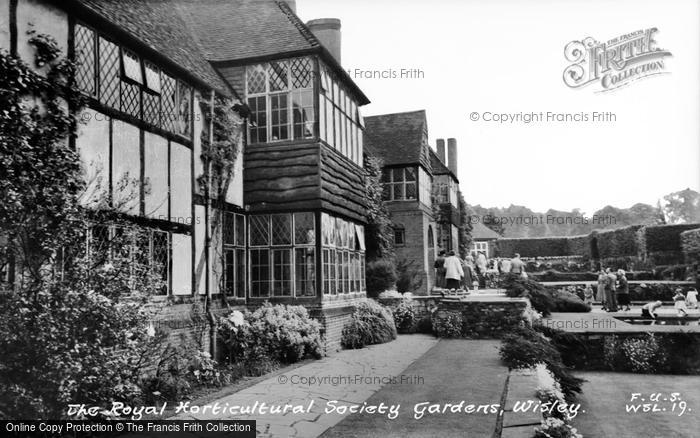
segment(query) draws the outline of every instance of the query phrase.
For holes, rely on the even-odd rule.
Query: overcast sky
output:
[[[695,0],[622,1],[468,0],[297,0],[297,12],[303,20],[331,17],[342,19],[342,65],[351,70],[421,69],[425,77],[409,79],[354,78],[373,103],[363,108],[364,116],[423,109],[427,111],[430,140],[433,147],[437,138],[456,137],[459,149],[459,178],[467,203],[489,206],[525,205],[537,211],[580,208],[588,214],[606,205],[628,207],[637,202],[655,203],[663,195],[689,187],[700,191],[700,3]],[[569,64],[564,57],[564,46],[571,41],[591,37],[601,42],[651,26],[659,29],[655,37],[658,46],[671,52],[673,57],[665,59],[666,74],[649,77],[609,93],[596,93],[594,88],[569,89],[563,82],[562,73]],[[481,120],[483,113],[549,112],[556,113],[614,112],[616,121],[596,123],[555,122],[500,124]],[[471,112],[478,112],[480,121],[470,121]]]

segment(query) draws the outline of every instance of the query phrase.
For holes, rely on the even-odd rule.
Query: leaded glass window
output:
[[[285,93],[281,94],[270,95],[271,140],[285,140],[289,138],[289,123],[288,100],[288,94]]]
[[[235,242],[237,246],[245,246],[245,217],[241,215],[236,215],[235,220],[235,228],[236,240]]]
[[[275,249],[272,251],[273,255],[273,296],[291,296],[292,292],[292,281],[291,274],[292,270],[291,253],[292,253],[290,249]]]
[[[252,65],[247,67],[246,71],[247,85],[247,90],[248,94],[257,94],[266,92],[266,70],[264,64],[259,64],[257,65]]]
[[[146,61],[145,63],[144,61],[145,79],[146,79],[145,84],[148,89],[155,93],[160,93],[161,91],[160,71],[154,64]]]
[[[250,243],[251,246],[268,246],[270,243],[269,220],[269,216],[263,215],[256,216],[250,216],[249,221]]]
[[[267,297],[270,293],[270,263],[269,259],[270,253],[269,249],[250,249],[250,271],[251,275],[250,280],[251,287],[250,291],[251,297]]]
[[[295,244],[300,245],[313,245],[315,242],[315,218],[313,213],[309,212],[294,214],[295,240]]]
[[[287,214],[280,215],[271,215],[272,235],[272,245],[290,245],[292,241],[292,236],[291,215]]]
[[[191,128],[190,126],[191,118],[190,119],[191,111],[191,88],[180,81],[177,81],[177,94],[178,98],[177,103],[178,107],[177,112],[178,117],[177,120],[177,129],[176,133],[185,136],[189,136]]]
[[[177,118],[176,111],[176,83],[175,79],[161,72],[161,98],[162,110],[161,108],[163,128],[171,132],[175,132],[175,122]]]
[[[295,278],[296,296],[315,296],[315,277],[316,273],[315,266],[315,251],[313,247],[309,247],[305,248],[295,248]]]
[[[404,168],[399,168],[385,169],[382,179],[384,183],[384,193],[383,195],[385,200],[412,200],[417,198],[417,179],[415,167],[408,167]]]
[[[119,85],[120,81],[119,72],[119,47],[106,39],[99,37],[99,64],[100,100],[103,104],[113,108],[118,108],[119,104]]]
[[[251,143],[261,143],[267,141],[267,104],[266,97],[262,96],[257,97],[252,97],[248,99],[248,103],[251,114],[251,120],[253,124],[249,129]]]
[[[138,56],[128,51],[123,49],[122,52],[122,70],[124,77],[125,77],[139,84],[143,84],[143,79],[140,60]]]
[[[76,23],[74,34],[75,56],[77,63],[75,74],[76,83],[80,90],[91,96],[95,96],[97,91],[96,78],[96,39],[95,34],[91,29]]]
[[[269,90],[270,92],[287,90],[289,85],[288,78],[289,73],[288,68],[288,63],[285,61],[274,61],[269,63],[268,78]]]

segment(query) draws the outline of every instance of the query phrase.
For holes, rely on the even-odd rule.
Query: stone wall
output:
[[[504,297],[495,299],[491,298],[482,300],[472,299],[466,301],[449,299],[442,299],[432,317],[436,333],[440,336],[440,326],[445,323],[450,324],[450,318],[460,318],[462,326],[460,336],[467,338],[498,338],[525,322],[524,311],[531,305],[526,298],[508,298]]]

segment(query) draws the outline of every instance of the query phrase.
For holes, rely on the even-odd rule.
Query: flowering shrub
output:
[[[433,318],[433,330],[438,337],[453,338],[458,338],[462,336],[463,326],[463,321],[461,313],[456,313],[450,312],[443,318]]]
[[[372,300],[368,300],[359,304],[352,316],[351,321],[346,324],[343,329],[341,339],[341,344],[346,348],[356,349],[368,345],[384,343],[388,342],[396,338],[397,332],[392,313],[388,308],[379,304]]]
[[[622,350],[625,357],[630,368],[633,372],[652,373],[662,369],[665,364],[666,359],[656,338],[653,334],[649,333],[648,335],[642,338],[627,338],[622,344]]]
[[[393,316],[398,333],[409,333],[414,330],[416,322],[416,315],[413,306],[412,301],[408,299],[403,299],[393,311]]]
[[[543,362],[535,366],[534,369],[538,383],[536,391],[537,398],[544,403],[557,404],[565,404],[565,398],[559,383]],[[569,419],[566,412],[561,412],[557,409],[553,409],[550,415],[563,420]]]
[[[293,363],[308,357],[320,357],[322,353],[322,347],[319,322],[310,318],[306,309],[302,306],[273,305],[267,303],[253,312],[233,312],[226,317],[220,319],[219,336],[228,352],[229,361],[250,364],[265,358],[284,363]]]
[[[540,426],[535,428],[535,438],[583,438],[583,436],[578,433],[577,429],[568,424],[562,420],[554,417],[550,417],[543,420]]]

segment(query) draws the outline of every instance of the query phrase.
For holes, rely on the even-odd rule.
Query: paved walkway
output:
[[[432,437],[491,438],[496,427],[499,412],[468,411],[467,406],[491,406],[500,404],[509,370],[499,361],[499,340],[486,340],[444,339],[404,371],[405,374],[420,376],[424,380],[412,385],[387,385],[366,401],[369,405],[377,405],[381,403],[401,406],[398,417],[392,419],[387,416],[368,413],[355,413],[323,434],[322,438],[428,438]],[[422,412],[422,418],[415,418]]]
[[[431,335],[405,335],[390,343],[372,346],[359,350],[344,350],[332,356],[316,361],[263,381],[239,392],[209,403],[209,405],[250,407],[256,411],[248,415],[212,414],[210,409],[207,413],[183,414],[170,419],[226,419],[257,420],[257,437],[292,437],[315,438],[350,414],[348,413],[325,413],[329,401],[338,401],[333,406],[361,405],[393,378],[405,379],[397,385],[412,385],[416,377],[403,371],[439,342]],[[279,413],[260,413],[261,403],[280,409]],[[294,406],[295,413],[290,406],[284,414],[285,405]]]
[[[697,309],[690,309],[688,313],[690,317],[685,319],[686,325],[672,325],[678,312],[671,306],[665,306],[656,311],[661,318],[654,325],[634,324],[624,321],[624,317],[641,317],[641,306],[632,306],[631,311],[622,311],[611,313],[602,311],[600,306],[594,305],[593,311],[584,313],[568,313],[554,312],[548,317],[542,319],[542,323],[550,327],[576,333],[583,333],[652,332],[700,332],[700,326],[697,320],[700,313]]]

